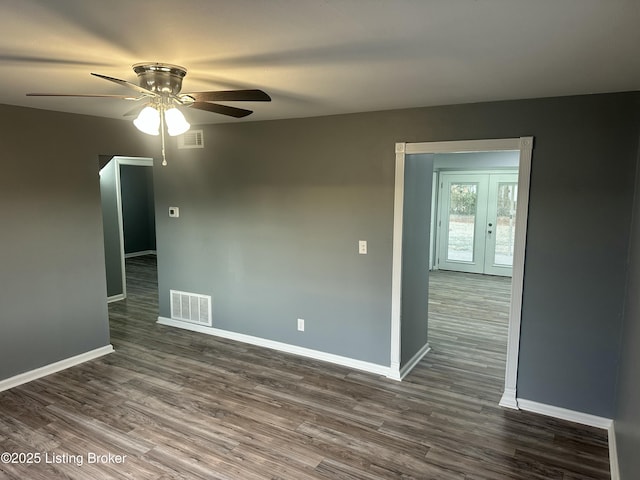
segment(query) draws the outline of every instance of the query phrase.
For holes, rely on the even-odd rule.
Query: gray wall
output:
[[[429,277],[428,276],[432,191],[432,183],[434,155],[406,155],[405,160],[405,170],[403,224],[402,292],[401,299],[401,367],[405,365],[427,342]]]
[[[625,307],[620,368],[618,379],[617,398],[615,421],[616,440],[621,478],[627,480],[638,478],[640,470],[640,411],[638,407],[640,403],[640,294],[640,227],[640,157],[639,159],[636,181],[636,191],[634,205],[634,213],[629,264],[630,268],[629,272]]]
[[[124,249],[126,254],[156,250],[156,241],[153,184],[153,171],[151,167],[128,165],[120,165],[124,241]]]
[[[152,152],[142,135],[136,135],[128,122],[0,105],[0,130],[2,134],[0,197],[3,207],[0,211],[0,380],[109,344],[101,210],[97,159],[99,154],[123,154],[147,156]]]
[[[372,146],[353,137],[364,125],[347,117],[341,123],[342,131],[332,130],[326,136],[327,119],[317,119],[205,126],[205,150],[170,150],[167,168],[155,167],[156,210],[165,213],[170,205],[180,207],[180,219],[158,214],[157,238],[160,302],[160,316],[169,317],[169,289],[213,295],[213,327],[287,343],[388,366],[390,355],[390,304],[386,289],[389,282],[391,237],[388,223],[392,218],[393,186],[382,183],[393,176],[393,158],[377,153],[378,145]],[[358,240],[368,240],[368,255],[358,255]],[[297,317],[305,319],[305,333],[296,330]],[[393,144],[385,149],[393,155]]]
[[[622,303],[625,286],[638,125],[639,97],[635,94],[550,100],[543,111],[530,113],[541,124],[530,130],[536,137],[531,178],[530,205],[526,256],[518,386],[518,397],[610,418],[614,415],[614,394],[619,355]]]
[[[181,207],[181,218],[173,220],[160,215],[157,227],[159,263],[160,315],[169,316],[168,288],[214,295],[214,326],[389,366],[391,274],[395,142],[433,141],[535,136],[524,288],[518,393],[521,398],[611,418],[614,407],[614,383],[617,367],[636,151],[638,94],[617,94],[501,102],[403,110],[316,118],[205,126],[205,150],[169,150],[169,167],[156,169],[156,208]],[[357,255],[357,239],[369,240],[369,256]],[[294,329],[298,317],[307,319],[307,331],[301,334]]]
[[[108,297],[124,294],[119,219],[117,193],[116,170],[117,165],[114,159],[106,164],[100,171],[100,187],[105,261],[107,292]]]

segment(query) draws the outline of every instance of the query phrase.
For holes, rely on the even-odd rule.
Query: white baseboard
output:
[[[519,410],[518,402],[516,398],[516,389],[505,388],[503,394],[499,403],[500,406],[504,407]]]
[[[564,408],[548,405],[524,399],[518,398],[517,403],[520,409],[552,417],[577,423],[607,430],[611,428],[613,421],[612,419],[566,409]]]
[[[402,379],[400,375],[400,363],[398,362],[392,361],[390,367],[389,371],[388,378],[399,381],[403,380]]]
[[[144,251],[135,252],[129,253],[124,255],[124,258],[131,258],[140,256],[151,255],[155,255],[157,254],[156,250],[146,250]]]
[[[620,480],[620,475],[618,459],[617,447],[616,442],[615,431],[614,426],[615,422],[612,422],[610,427],[608,430],[608,442],[609,450],[610,468],[611,480]]]
[[[405,378],[411,371],[430,350],[430,346],[427,342],[407,363],[406,365],[396,371],[392,372],[389,377],[395,380],[401,380]]]
[[[618,458],[614,426],[614,422],[612,419],[575,411],[518,398],[516,401],[517,408],[527,411],[577,423],[607,430],[611,480],[620,480]],[[503,404],[501,399],[500,405]]]
[[[57,372],[100,357],[113,352],[113,346],[110,344],[105,346],[44,366],[0,381],[0,392],[17,386],[46,376]]]
[[[238,333],[230,331],[183,322],[160,316],[157,321],[158,324],[175,327],[197,332],[220,337],[275,350],[327,362],[370,373],[379,375],[390,376],[390,368],[385,366],[320,351],[307,348]]]
[[[114,295],[107,298],[107,303],[110,303],[123,300],[127,297],[123,294],[116,294],[118,295]]]

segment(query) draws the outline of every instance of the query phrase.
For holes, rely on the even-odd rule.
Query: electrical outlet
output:
[[[359,243],[359,254],[367,254],[367,241],[365,240],[360,240]]]
[[[297,321],[297,327],[298,331],[304,331],[305,329],[304,323],[304,319],[298,318]]]

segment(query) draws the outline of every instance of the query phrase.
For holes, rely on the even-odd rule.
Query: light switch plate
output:
[[[177,207],[169,207],[169,217],[176,218],[180,217],[179,216],[179,208]]]

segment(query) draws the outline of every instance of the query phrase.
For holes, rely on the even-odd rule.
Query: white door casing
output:
[[[122,294],[109,301],[114,301],[126,299],[126,281],[125,260],[124,237],[124,230],[122,210],[121,173],[121,165],[127,165],[153,167],[153,158],[145,157],[133,157],[115,156],[107,163],[115,162],[115,183],[117,207],[120,253],[120,260],[122,280]]]
[[[504,151],[519,151],[519,168],[513,262],[513,270],[510,305],[504,392],[499,404],[504,407],[518,409],[516,393],[524,269],[524,262],[531,164],[533,144],[533,137],[522,137],[518,138],[437,142],[407,143],[396,143],[395,150],[396,167],[395,178],[392,265],[391,337],[390,378],[400,380],[409,371],[401,371],[400,359],[401,347],[402,241],[403,220],[405,156],[412,154],[423,154]]]

